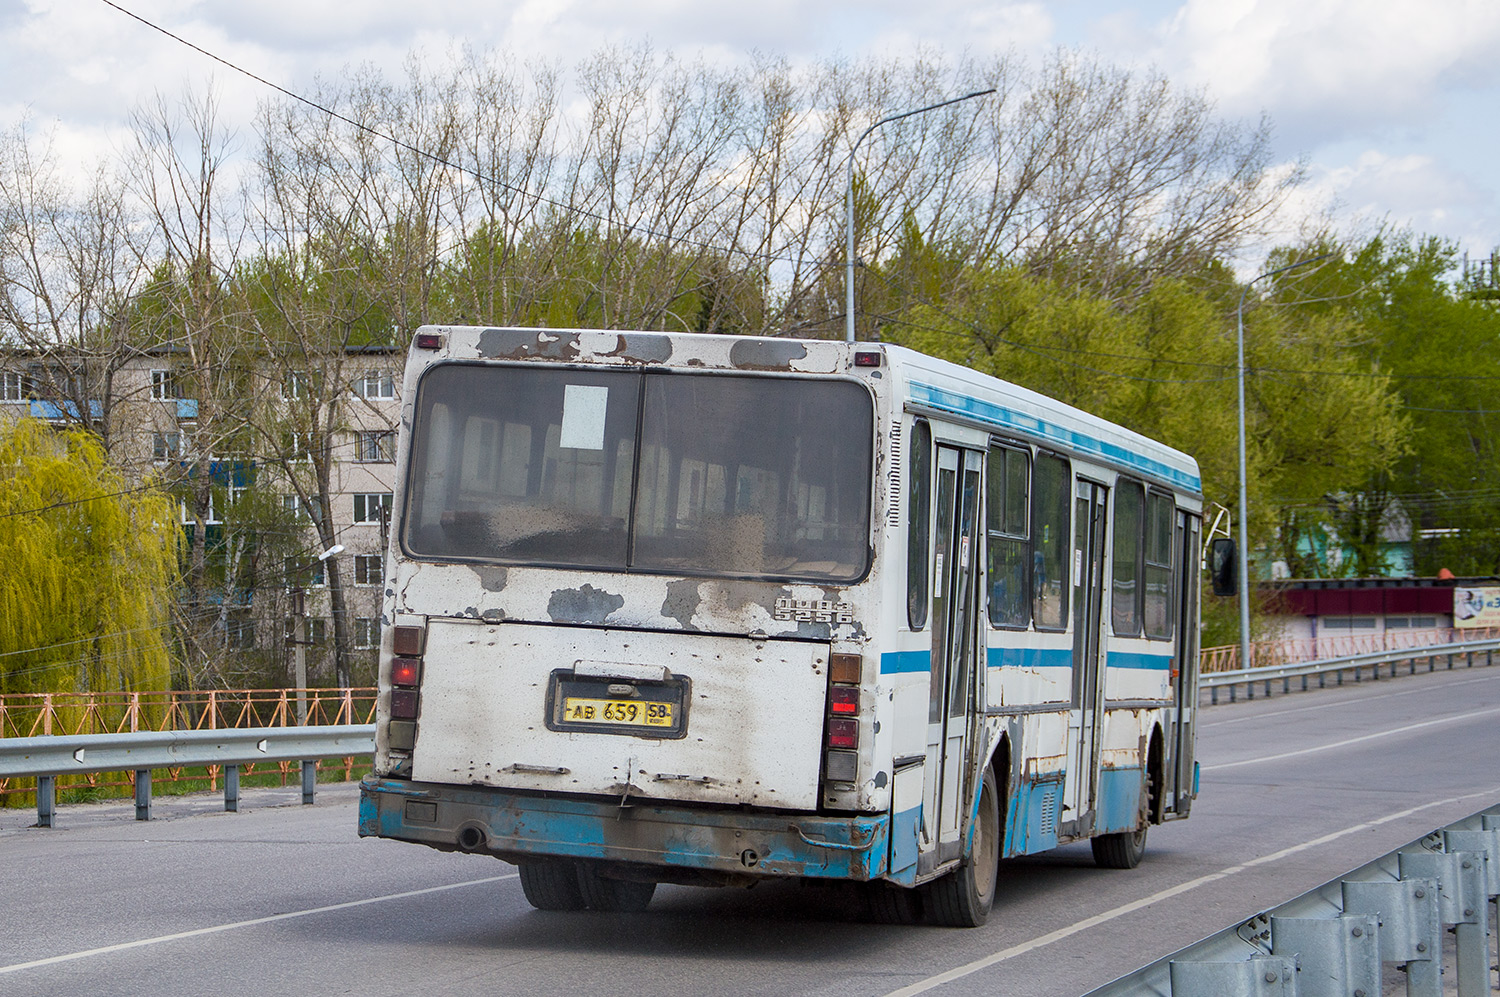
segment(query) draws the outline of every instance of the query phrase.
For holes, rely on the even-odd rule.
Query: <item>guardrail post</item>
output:
[[[1471,853],[1477,856],[1483,870],[1482,887],[1485,902],[1481,902],[1482,910],[1479,922],[1485,937],[1486,963],[1489,959],[1488,928],[1490,903],[1495,903],[1497,910],[1497,919],[1500,919],[1500,816],[1484,815],[1482,819],[1482,830],[1450,829],[1444,831],[1444,849],[1449,852]]]
[[[1403,964],[1407,973],[1407,997],[1442,997],[1441,976],[1442,939],[1439,921],[1439,888],[1435,881],[1428,879],[1404,879],[1400,881],[1342,881],[1343,913],[1375,915],[1380,919],[1379,946],[1381,962]]]
[[[1467,665],[1468,669],[1474,667],[1474,655],[1472,649],[1466,653]]]
[[[224,782],[225,812],[238,812],[240,797],[240,769],[238,765],[231,764],[224,766]]]
[[[1404,852],[1397,853],[1402,878],[1409,876],[1434,879],[1439,883],[1440,917],[1444,924],[1453,926],[1458,997],[1479,997],[1490,992],[1488,977],[1487,911],[1485,911],[1483,855],[1471,852]]]
[[[1448,670],[1453,670],[1454,666],[1454,656],[1451,652],[1447,654],[1447,666]]]
[[[135,791],[135,818],[139,821],[151,821],[152,792],[151,781],[151,770],[147,769],[136,770]]]
[[[314,803],[316,780],[316,760],[302,760],[301,765],[302,804],[309,805]]]
[[[37,784],[36,797],[38,821],[37,826],[41,828],[50,828],[54,826],[55,810],[55,777],[51,775],[42,775],[37,777]]]
[[[1374,915],[1346,914],[1335,918],[1289,917],[1271,916],[1272,954],[1297,958],[1299,965],[1299,993],[1304,997],[1378,997],[1381,991],[1381,959],[1379,943],[1379,921]]]

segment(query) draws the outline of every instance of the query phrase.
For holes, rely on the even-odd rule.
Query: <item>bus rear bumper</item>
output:
[[[423,783],[369,776],[362,782],[358,834],[425,844],[443,850],[487,851],[513,863],[533,858],[571,858],[656,867],[665,881],[692,881],[692,874],[727,877],[805,877],[865,881],[883,877],[889,854],[889,816],[830,817],[790,812],[785,814],[752,813],[641,801],[626,805],[579,798],[535,796],[486,787]]]

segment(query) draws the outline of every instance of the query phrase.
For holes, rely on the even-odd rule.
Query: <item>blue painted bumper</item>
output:
[[[575,798],[536,796],[483,787],[422,783],[368,776],[361,784],[358,834],[421,843],[446,850],[456,848],[461,829],[480,828],[485,834],[484,849],[514,862],[530,856],[590,859],[750,875],[811,877],[865,881],[883,877],[890,853],[888,815],[831,817],[790,812],[783,814],[689,807],[640,801],[623,808],[614,803]]]

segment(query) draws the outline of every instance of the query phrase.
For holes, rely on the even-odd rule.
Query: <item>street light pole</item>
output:
[[[1315,257],[1303,259],[1282,267],[1258,275],[1245,286],[1237,307],[1238,459],[1239,492],[1238,499],[1239,527],[1239,554],[1238,577],[1240,628],[1239,654],[1240,668],[1251,668],[1250,651],[1250,622],[1249,599],[1250,579],[1248,569],[1248,520],[1245,387],[1246,375],[1243,316],[1244,304],[1249,291],[1259,281],[1299,267],[1326,259],[1335,254],[1327,253]]]
[[[853,173],[854,159],[859,147],[868,136],[884,124],[996,92],[994,87],[927,106],[892,115],[877,121],[863,132],[852,148],[848,157],[846,187],[846,342],[851,343],[855,341],[855,308],[854,277],[855,263]]]
[[[305,590],[300,584],[290,590],[291,606],[293,623],[291,637],[288,642],[293,645],[298,725],[305,726],[307,722],[307,708],[306,631]],[[343,544],[336,544],[318,554],[315,560],[296,570],[297,576],[308,568],[321,563],[344,550]]]

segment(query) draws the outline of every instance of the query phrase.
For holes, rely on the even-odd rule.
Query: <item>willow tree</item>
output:
[[[78,431],[58,431],[29,417],[0,428],[0,549],[6,553],[8,569],[0,579],[0,692],[139,690],[169,688],[171,671],[166,634],[178,571],[177,548],[180,530],[172,501],[156,489],[134,485],[109,465],[97,437]]]

